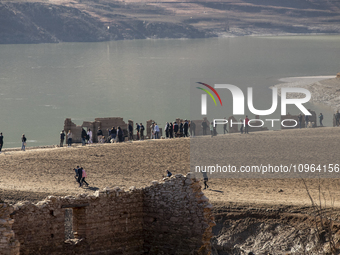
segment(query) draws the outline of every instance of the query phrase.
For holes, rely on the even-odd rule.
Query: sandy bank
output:
[[[190,138],[181,138],[170,140],[164,140],[102,145],[39,149],[4,153],[0,154],[1,165],[0,188],[0,195],[3,200],[12,201],[27,200],[38,201],[51,194],[60,195],[70,195],[82,193],[90,193],[98,189],[117,186],[127,189],[132,186],[143,187],[150,185],[151,181],[161,179],[166,170],[170,170],[174,174],[185,174],[189,172],[190,152]],[[201,138],[206,140],[207,147],[216,140],[221,147],[220,153],[224,153],[225,157],[236,164],[256,164],[259,159],[264,163],[276,164],[282,161],[301,163],[310,162],[324,164],[340,164],[337,154],[340,128],[309,129],[260,132],[247,135],[234,134],[217,136],[212,139],[208,136]],[[209,179],[209,189],[204,191],[212,203],[256,203],[278,205],[287,205],[308,206],[310,202],[301,179]],[[339,179],[320,179],[321,190],[324,194],[328,204],[332,202],[335,206],[340,207],[340,202],[334,198],[340,196]],[[90,188],[79,188],[75,181],[73,168],[78,165],[82,166],[87,170],[88,176],[87,180],[90,184]],[[306,181],[312,193],[317,197],[319,185],[319,179],[310,179]]]

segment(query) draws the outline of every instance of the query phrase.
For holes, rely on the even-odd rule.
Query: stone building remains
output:
[[[177,175],[170,178],[164,178],[161,182],[153,181],[151,186],[139,189],[132,187],[127,191],[122,190],[118,187],[112,188],[106,188],[102,191],[97,191],[92,195],[81,194],[75,197],[69,196],[62,197],[50,196],[43,201],[33,204],[29,202],[21,202],[12,206],[0,201],[0,255],[23,255],[52,254],[56,255],[79,254],[89,255],[94,254],[156,254],[211,254],[210,240],[214,223],[211,211],[212,206],[201,191],[201,185],[190,172],[187,176]]]

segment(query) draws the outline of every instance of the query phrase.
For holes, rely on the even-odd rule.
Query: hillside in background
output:
[[[87,42],[130,39],[161,38],[201,38],[219,36],[261,35],[294,34],[329,33],[340,33],[340,2],[327,0],[232,0],[178,1],[139,1],[78,0],[24,1],[14,0],[0,2],[0,44],[23,43]]]

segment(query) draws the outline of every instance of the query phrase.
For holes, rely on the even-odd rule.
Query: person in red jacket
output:
[[[250,134],[248,133],[249,129],[249,120],[248,116],[246,116],[245,121],[245,134]]]

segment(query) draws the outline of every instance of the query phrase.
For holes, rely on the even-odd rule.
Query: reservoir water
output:
[[[163,128],[166,121],[172,121],[176,118],[190,118],[189,100],[190,96],[189,87],[193,81],[213,81],[235,84],[245,91],[247,87],[253,87],[255,97],[262,99],[257,108],[268,109],[271,104],[271,91],[269,87],[282,82],[280,79],[291,77],[334,75],[340,71],[340,36],[305,36],[283,37],[251,37],[217,38],[185,40],[147,40],[117,41],[97,43],[69,43],[26,45],[0,45],[0,130],[4,135],[4,148],[19,147],[21,143],[20,137],[24,132],[30,146],[58,144],[60,132],[63,128],[65,118],[70,118],[79,125],[85,120],[92,121],[97,117],[123,117],[125,121],[129,119],[144,123],[149,119],[153,119]],[[307,107],[325,115],[324,124],[331,126],[333,110],[321,105],[314,105],[307,103]],[[233,113],[226,111],[226,118]]]

